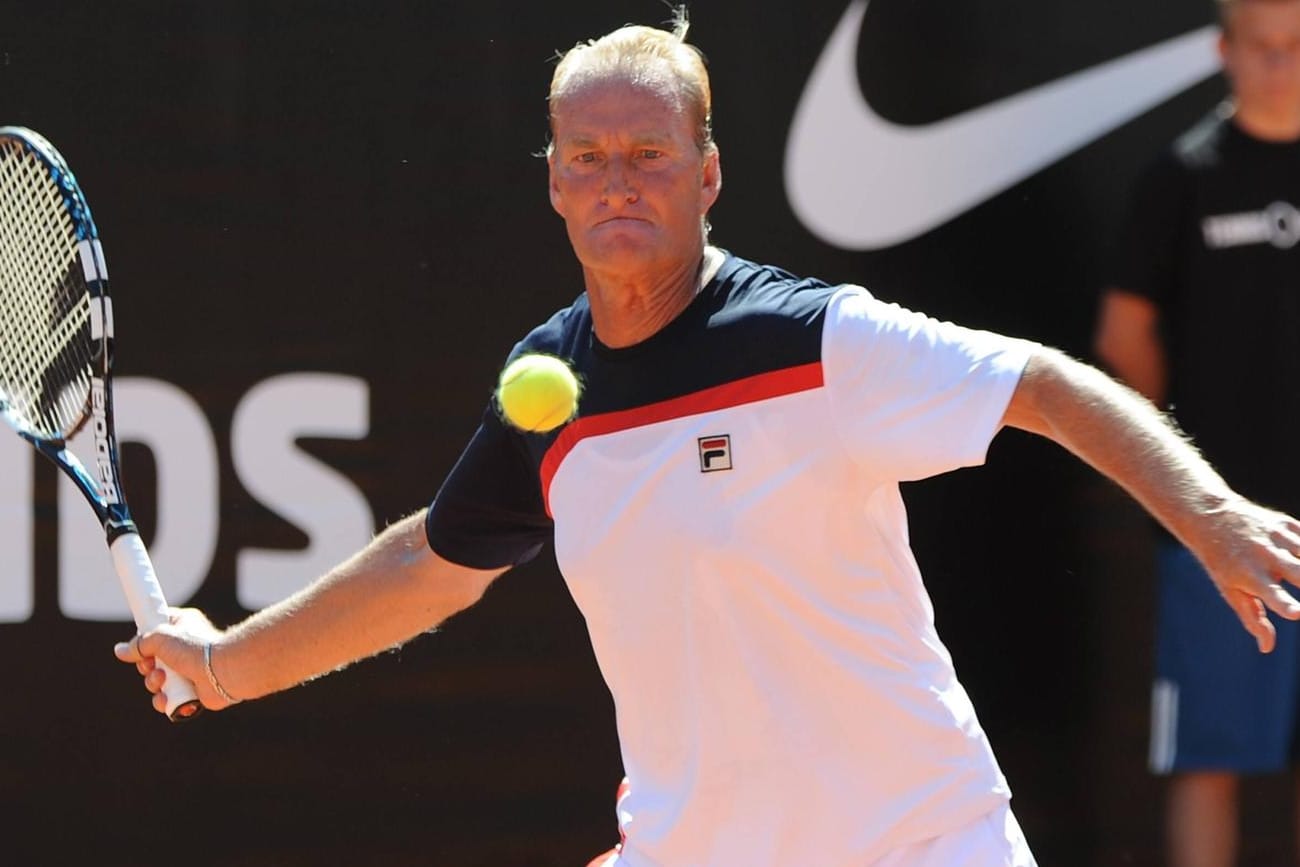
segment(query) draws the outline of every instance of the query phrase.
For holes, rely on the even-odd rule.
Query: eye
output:
[[[661,158],[664,153],[660,150],[649,148],[644,148],[639,151],[639,156],[643,159],[647,159],[652,160]]]
[[[575,162],[583,164],[590,164],[596,162],[598,156],[592,151],[578,153],[574,158]]]

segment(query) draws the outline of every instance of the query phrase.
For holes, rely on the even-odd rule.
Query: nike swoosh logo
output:
[[[868,105],[857,80],[857,43],[868,0],[853,0],[830,38],[811,75],[793,119],[786,152],[785,177],[787,196],[796,215],[815,236],[837,247],[854,250],[880,249],[910,240],[985,201],[1211,75],[1221,67],[1216,51],[1217,27],[1205,27],[928,125],[902,126],[883,119]]]

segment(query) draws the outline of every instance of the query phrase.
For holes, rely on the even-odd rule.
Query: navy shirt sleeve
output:
[[[553,538],[553,523],[544,508],[538,471],[520,436],[502,422],[493,406],[489,406],[479,427],[432,502],[426,520],[426,533],[431,549],[446,560],[471,568],[492,569],[519,565],[535,557],[545,543]]]

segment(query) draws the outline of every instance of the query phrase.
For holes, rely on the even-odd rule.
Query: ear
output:
[[[1226,30],[1220,30],[1219,36],[1217,42],[1217,50],[1224,72],[1230,75],[1231,71],[1229,39],[1229,36]]]
[[[554,154],[548,155],[548,178],[549,196],[552,207],[561,217],[565,217],[563,206],[563,199],[558,185],[556,164]]]
[[[705,156],[701,176],[701,214],[707,214],[719,196],[722,184],[722,177],[719,152],[715,144]]]

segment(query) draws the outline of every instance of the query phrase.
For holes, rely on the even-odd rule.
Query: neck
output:
[[[702,284],[700,279],[707,269],[710,274],[716,267],[706,269],[705,264],[714,259],[714,255],[702,252],[666,266],[650,267],[637,273],[609,272],[583,267],[585,286],[592,313],[594,330],[601,343],[612,348],[628,347],[644,341],[665,327],[690,305]]]
[[[1271,108],[1244,106],[1239,104],[1234,108],[1233,117],[1234,123],[1253,138],[1271,142],[1288,142],[1300,140],[1300,104],[1289,110],[1275,110]]]

